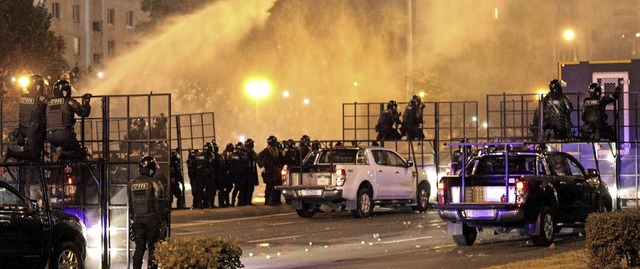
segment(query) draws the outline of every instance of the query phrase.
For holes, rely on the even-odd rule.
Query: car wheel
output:
[[[300,209],[296,209],[296,213],[299,214],[297,215],[303,218],[310,218],[314,216],[316,212],[315,205],[309,203],[303,202],[302,203],[302,208]]]
[[[463,223],[463,234],[461,235],[453,235],[452,237],[457,246],[469,246],[473,245],[477,237],[477,228],[468,226],[466,223]]]
[[[549,246],[553,242],[555,235],[555,221],[554,217],[550,208],[545,206],[542,210],[540,214],[540,221],[539,225],[540,235],[535,235],[531,236],[534,245],[539,246]]]
[[[54,269],[84,269],[83,259],[81,255],[81,251],[79,247],[74,243],[70,241],[65,241],[55,247],[53,254],[52,254],[49,268]]]
[[[429,190],[426,184],[427,183],[422,183],[418,186],[417,190],[416,195],[417,206],[411,206],[414,211],[424,212],[428,209],[429,203]]]
[[[361,218],[365,218],[370,216],[373,210],[374,206],[372,202],[372,191],[367,187],[362,187],[358,190],[357,201],[357,208],[353,213],[355,217]]]

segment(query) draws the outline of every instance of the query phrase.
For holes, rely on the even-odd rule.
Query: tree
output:
[[[64,41],[61,36],[57,36],[50,30],[51,18],[46,9],[41,5],[34,6],[32,0],[2,0],[0,4],[0,35],[0,67],[31,73],[35,73],[56,78],[59,71],[67,64],[63,57],[64,45]]]

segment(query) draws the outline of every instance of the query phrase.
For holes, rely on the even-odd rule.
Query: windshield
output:
[[[505,160],[504,156],[496,155],[488,155],[473,160],[468,164],[465,171],[467,175],[489,175],[504,174],[505,170]],[[535,155],[519,155],[517,156],[510,156],[508,159],[509,164],[508,174],[514,174],[531,175],[536,174],[536,168],[537,160]]]

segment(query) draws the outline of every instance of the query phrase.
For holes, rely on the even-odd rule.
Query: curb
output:
[[[218,220],[248,217],[262,216],[286,213],[292,213],[296,211],[291,206],[284,204],[277,206],[258,205],[235,207],[207,209],[191,209],[179,210],[173,209],[171,212],[171,223],[185,223],[193,221],[208,220]]]

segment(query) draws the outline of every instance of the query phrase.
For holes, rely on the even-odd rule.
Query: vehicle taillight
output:
[[[286,167],[281,170],[281,174],[282,184],[283,186],[287,186],[288,184],[288,169]]]
[[[335,171],[336,179],[336,185],[339,186],[343,186],[346,181],[346,173],[345,169],[338,169]]]
[[[446,186],[444,182],[440,181],[437,185],[438,192],[437,195],[438,200],[438,204],[444,204],[445,202],[445,190]]]
[[[519,205],[523,204],[526,200],[528,193],[528,185],[526,181],[522,179],[518,179],[515,183],[516,193],[516,204]]]

